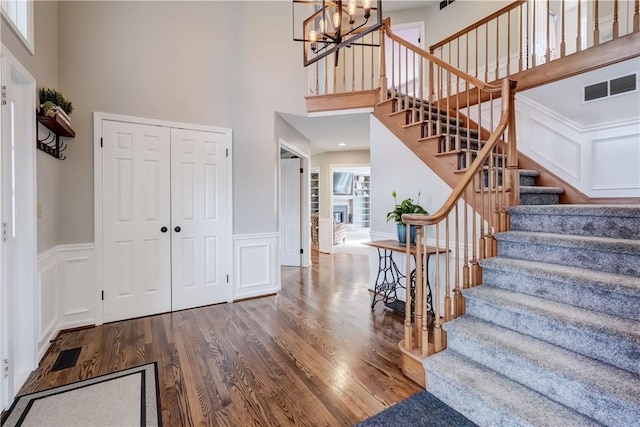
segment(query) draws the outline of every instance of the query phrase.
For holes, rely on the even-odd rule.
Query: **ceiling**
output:
[[[329,151],[343,151],[369,149],[370,145],[369,140],[369,119],[370,113],[360,113],[349,113],[309,117],[300,116],[291,114],[279,113],[282,118],[303,135],[311,142],[311,155]],[[342,142],[345,146],[339,146]]]

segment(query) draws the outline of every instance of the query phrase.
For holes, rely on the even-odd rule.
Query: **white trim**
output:
[[[273,294],[279,292],[281,288],[281,271],[278,247],[280,232],[273,233],[262,233],[238,235],[234,235],[234,275],[233,286],[234,292],[233,299],[236,300]],[[244,276],[249,276],[246,280]]]
[[[4,7],[0,7],[0,13],[4,24],[8,25],[14,34],[22,43],[27,50],[32,56],[35,55],[34,29],[35,23],[34,1],[28,0],[27,3],[27,9],[28,17],[27,30],[28,34],[26,36],[19,30],[17,26],[4,10]]]
[[[227,269],[230,279],[228,289],[227,301],[231,302],[233,298],[232,286],[233,280],[233,214],[233,134],[232,129],[211,126],[185,123],[100,112],[94,112],[93,116],[94,130],[94,218],[95,262],[94,292],[95,302],[95,322],[98,326],[104,322],[104,317],[102,296],[103,284],[103,237],[102,233],[103,215],[103,198],[102,187],[103,179],[101,142],[102,130],[102,122],[106,120],[120,122],[208,132],[222,133],[227,135],[227,142],[225,147],[228,151],[227,164],[227,201],[227,252],[232,255],[228,256]]]
[[[517,94],[517,101],[537,110],[549,118],[557,122],[570,128],[577,133],[586,133],[604,130],[608,130],[625,126],[636,125],[640,122],[638,118],[618,120],[611,121],[594,125],[583,126],[534,101],[527,97],[521,94]],[[626,92],[621,95],[633,92]],[[523,114],[520,110],[518,113]]]
[[[36,154],[35,143],[24,144],[24,157],[16,167],[24,172],[25,183],[15,191],[25,192],[25,212],[20,212],[26,225],[22,231],[22,256],[25,260],[20,266],[23,283],[12,288],[12,306],[8,308],[9,301],[3,300],[4,307],[0,307],[0,311],[6,311],[17,324],[12,331],[1,329],[3,335],[10,332],[19,335],[11,338],[13,344],[8,349],[0,348],[4,356],[6,351],[12,351],[7,357],[17,359],[10,362],[11,369],[10,374],[13,378],[9,382],[9,389],[1,392],[8,392],[9,396],[3,395],[0,407],[7,405],[7,397],[13,398],[21,387],[31,371],[37,367],[37,332],[35,304],[36,304],[37,262],[37,220],[36,215],[37,197]],[[11,78],[4,73],[11,68],[16,71],[23,81],[20,85],[21,111],[26,126],[21,137],[26,141],[35,141],[36,137],[36,80],[3,43],[0,48],[2,84],[7,86],[7,80]],[[10,337],[1,336],[0,343],[1,348]]]
[[[91,286],[95,269],[94,262],[95,246],[91,244],[70,244],[56,246],[38,255],[37,261],[38,267],[38,286],[36,298],[38,308],[36,315],[38,330],[38,361],[46,353],[51,341],[61,330],[95,324],[95,316],[92,293],[85,289]],[[46,313],[50,314],[46,325],[41,325]],[[66,308],[67,304],[74,302],[75,307]],[[73,274],[67,274],[69,265]],[[42,298],[45,292],[49,298]],[[44,289],[49,286],[53,289]]]

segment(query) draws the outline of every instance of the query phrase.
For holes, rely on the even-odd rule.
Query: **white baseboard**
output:
[[[233,236],[234,248],[233,300],[255,297],[279,292],[281,286],[279,252],[279,233],[266,233],[237,235]]]
[[[93,295],[94,279],[94,244],[73,244],[56,246],[39,255],[37,259],[38,270],[36,322],[38,343],[37,342],[38,358],[42,357],[49,346],[50,342],[60,330],[95,324],[95,315]]]

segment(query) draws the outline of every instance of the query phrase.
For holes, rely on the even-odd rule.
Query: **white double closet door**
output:
[[[104,120],[102,124],[103,196],[103,305],[105,322],[114,321],[228,301],[229,296],[227,262],[227,182],[226,133],[207,132]]]

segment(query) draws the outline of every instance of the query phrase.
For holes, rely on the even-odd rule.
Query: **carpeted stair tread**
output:
[[[586,309],[606,313],[617,316],[640,321],[640,280],[636,277],[562,265],[508,258],[498,256],[480,260],[479,264],[483,269],[483,280],[485,284],[516,292],[522,293],[569,304]]]
[[[569,234],[631,239],[640,239],[640,206],[634,205],[553,205],[549,206],[518,206],[509,208],[512,230],[551,232]]]
[[[469,316],[465,316],[443,324],[447,333],[449,349],[483,366],[499,372],[508,378],[604,424],[614,426],[631,425],[640,418],[640,403],[637,398],[640,394],[640,376],[533,338]]]
[[[578,426],[596,426],[600,424],[568,408],[549,399],[534,391],[515,382],[448,349],[424,359],[428,391],[472,421],[481,426],[533,426],[537,427]]]
[[[636,361],[640,360],[640,322],[596,312],[541,298],[509,291],[494,287],[484,285],[463,290],[463,295],[466,299],[466,313],[470,315],[509,329],[516,331],[635,373],[640,375],[640,364]]]
[[[602,237],[571,235],[564,235],[553,233],[547,233],[523,231],[512,231],[496,234],[497,240],[524,242],[535,244],[552,244],[555,246],[564,246],[574,248],[581,248],[590,247],[598,250],[634,254],[640,254],[640,241],[628,239],[621,239]]]
[[[514,258],[579,267],[587,266],[591,269],[640,277],[640,240],[623,239],[550,233],[543,233],[528,231],[510,231],[494,235],[498,242],[498,251],[502,257]]]

